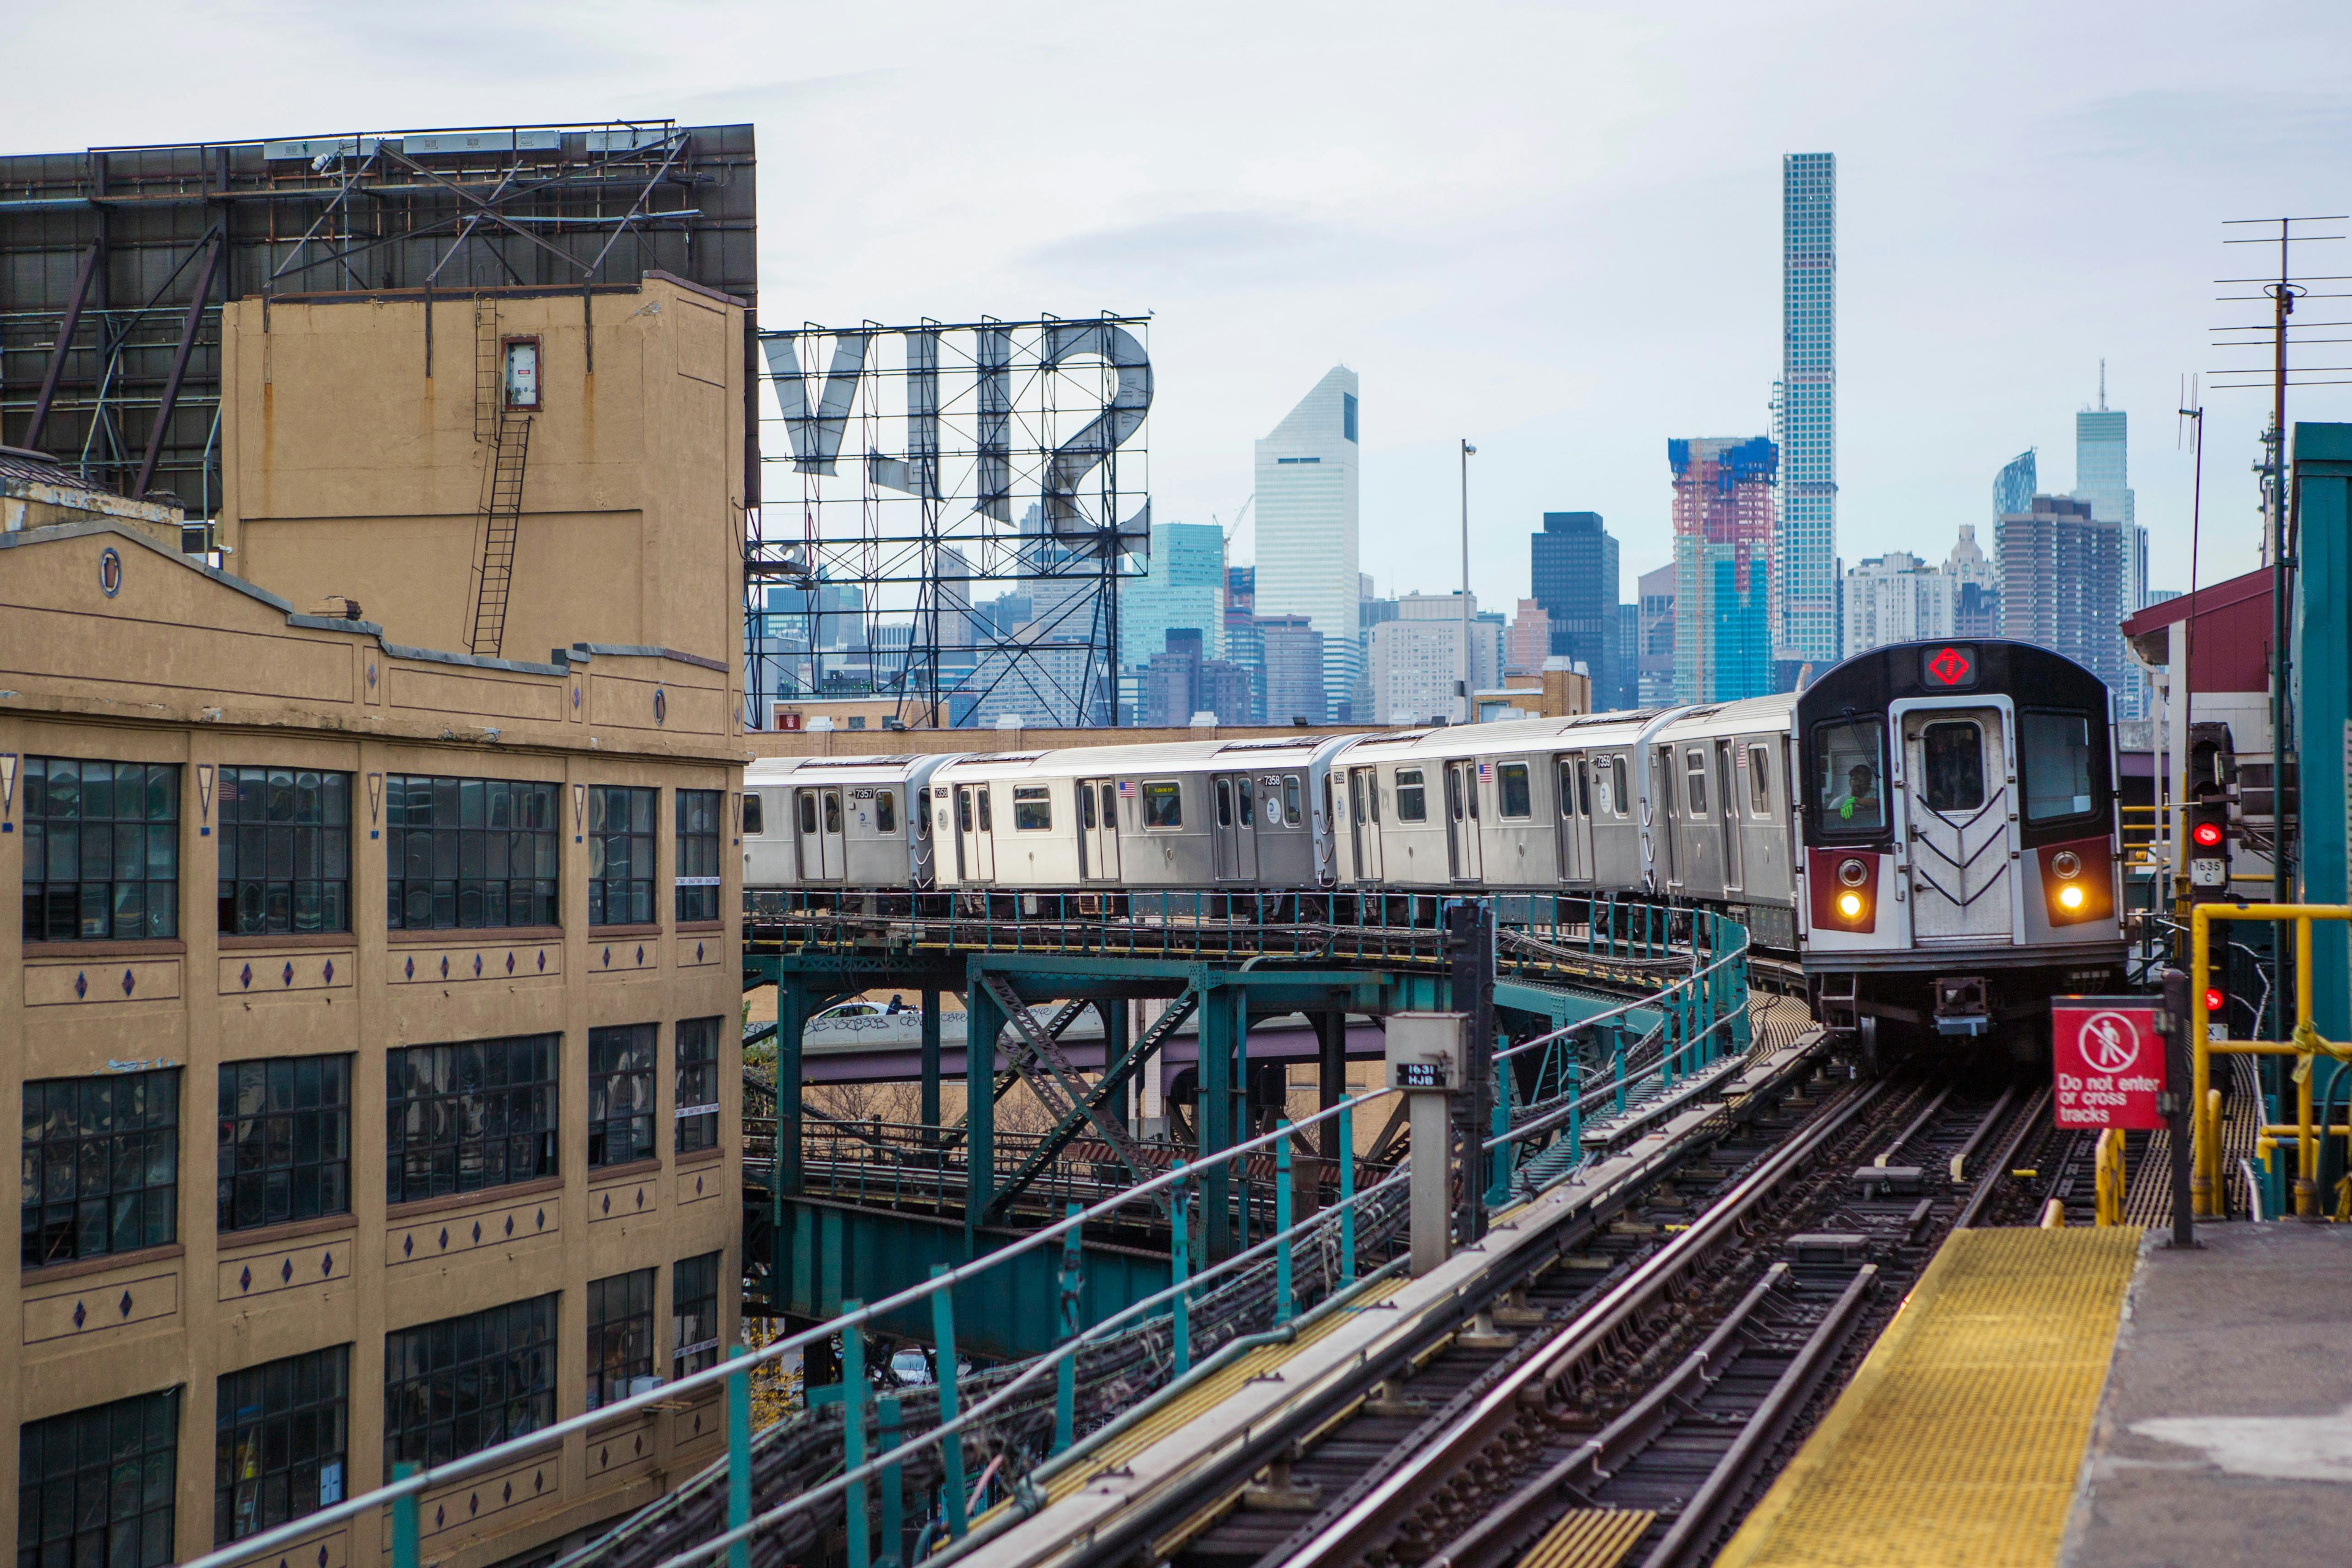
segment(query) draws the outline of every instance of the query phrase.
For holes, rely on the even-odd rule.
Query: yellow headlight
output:
[[[2078,910],[2084,906],[2085,894],[2079,885],[2070,884],[2060,888],[2056,900],[2062,907],[2070,911]]]
[[[1849,921],[1858,919],[1863,912],[1864,901],[1859,894],[1850,891],[1841,895],[1837,901],[1837,907],[1842,916]]]

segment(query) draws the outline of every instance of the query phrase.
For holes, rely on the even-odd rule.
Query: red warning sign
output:
[[[2054,1121],[2058,1127],[2102,1129],[2153,1130],[2165,1125],[2157,1100],[2166,1086],[2165,1051],[2156,1026],[2160,1005],[2153,997],[2053,997]]]

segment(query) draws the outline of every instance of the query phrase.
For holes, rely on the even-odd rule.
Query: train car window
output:
[[[1096,828],[1098,821],[1095,796],[1092,788],[1083,784],[1076,790],[1082,828],[1091,830]]]
[[[1253,781],[1248,776],[1240,776],[1234,781],[1238,805],[1240,825],[1246,827],[1255,826]]]
[[[1522,820],[1531,817],[1531,793],[1528,765],[1524,763],[1506,763],[1497,765],[1498,813],[1505,819]]]
[[[1447,807],[1452,817],[1457,821],[1462,820],[1465,815],[1462,798],[1461,777],[1461,769],[1454,765],[1449,765],[1444,769],[1445,793]]]
[[[1973,810],[1983,805],[1985,795],[1981,732],[1975,721],[1934,722],[1925,727],[1921,736],[1925,767],[1924,795],[1926,805],[1937,811]]]
[[[1694,820],[1703,819],[1707,813],[1706,752],[1698,748],[1689,748],[1685,752],[1686,798],[1689,814]]]
[[[2020,743],[2024,761],[2023,778],[2026,820],[2037,822],[2088,813],[2093,809],[2091,730],[2089,719],[2080,712],[2028,711],[2019,718]]]
[[[1426,811],[1423,772],[1419,769],[1399,769],[1396,773],[1396,813],[1400,822],[1421,822],[1426,820]]]
[[[800,831],[805,834],[812,834],[817,831],[816,801],[814,792],[803,791],[798,795],[799,806],[798,810]]]
[[[877,831],[885,834],[895,833],[898,827],[895,792],[885,790],[876,793],[876,816]]]
[[[1295,826],[1302,821],[1302,802],[1300,782],[1298,775],[1284,775],[1282,790],[1284,813],[1286,819]]]
[[[755,792],[748,792],[741,797],[740,831],[747,836],[761,836],[764,834],[762,796]]]
[[[927,788],[917,791],[917,796],[912,807],[912,824],[918,840],[928,840],[930,834],[930,813],[929,809],[930,791]]]
[[[1381,821],[1381,794],[1375,771],[1364,770],[1368,777],[1367,792],[1370,823],[1377,826]]]
[[[1573,775],[1571,759],[1563,757],[1556,760],[1558,807],[1559,816],[1567,819],[1576,814],[1576,797],[1572,784]]]
[[[1141,787],[1144,828],[1177,829],[1182,826],[1180,782],[1172,780],[1144,781]]]
[[[1051,826],[1050,796],[1046,786],[1015,786],[1013,792],[1013,825],[1015,831],[1037,831],[1049,830]]]
[[[1591,814],[1591,774],[1589,760],[1579,758],[1576,766],[1576,783],[1579,814],[1589,818]]]
[[[1230,827],[1234,823],[1231,781],[1221,777],[1215,784],[1216,813],[1218,826]]]
[[[1367,820],[1364,803],[1364,774],[1360,769],[1349,773],[1348,796],[1349,806],[1349,820],[1354,823],[1361,823]]]
[[[988,786],[982,785],[977,789],[978,823],[980,830],[985,832],[992,832],[991,792]]]
[[[1631,796],[1628,788],[1627,764],[1624,756],[1621,754],[1611,758],[1612,783],[1610,794],[1613,811],[1622,818],[1631,815]]]
[[[1752,815],[1758,817],[1769,817],[1771,809],[1769,749],[1763,744],[1751,744],[1748,749],[1750,806]]]
[[[1099,784],[1101,820],[1108,826],[1116,828],[1118,816],[1116,790],[1113,784],[1107,782]]]
[[[1883,829],[1886,820],[1884,795],[1884,725],[1874,717],[1832,721],[1815,725],[1813,739],[1817,800],[1825,831],[1840,833]]]
[[[841,797],[837,791],[829,790],[824,792],[824,829],[829,834],[839,834],[842,830]]]
[[[960,831],[970,832],[974,827],[971,806],[971,790],[967,787],[957,791],[957,806],[958,825]]]
[[[1468,817],[1473,821],[1478,820],[1480,812],[1479,778],[1477,770],[1473,764],[1465,763],[1460,769]]]

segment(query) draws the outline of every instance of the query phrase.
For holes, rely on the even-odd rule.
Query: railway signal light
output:
[[[2221,897],[2228,889],[2231,860],[2229,810],[2227,800],[2209,797],[2191,804],[2186,813],[2188,825],[2187,869],[2192,897],[2202,900]]]

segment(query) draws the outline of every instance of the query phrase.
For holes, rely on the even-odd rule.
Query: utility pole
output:
[[[1467,458],[1476,452],[1475,446],[1464,437],[1460,442],[1462,579],[1461,600],[1462,651],[1462,671],[1460,689],[1463,703],[1462,721],[1466,724],[1473,721],[1475,716],[1472,680],[1471,626],[1469,561],[1469,519],[1467,491]]]

